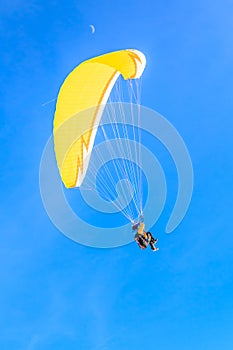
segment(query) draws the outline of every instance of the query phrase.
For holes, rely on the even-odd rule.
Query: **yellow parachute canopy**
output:
[[[94,142],[98,125],[103,112],[103,104],[105,104],[116,81],[121,73],[125,80],[139,78],[143,72],[146,62],[145,56],[138,50],[129,49],[109,53],[88,60],[83,62],[74,69],[67,77],[61,87],[58,95],[54,120],[54,138],[55,152],[58,166],[63,183],[68,188],[76,187],[80,186],[85,176]],[[79,113],[78,118],[75,119],[75,128],[67,121]],[[74,129],[77,136],[74,139]],[[88,110],[88,113],[83,112]]]

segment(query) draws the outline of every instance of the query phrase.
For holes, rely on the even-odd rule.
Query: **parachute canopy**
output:
[[[120,73],[125,80],[140,78],[143,72],[146,62],[145,56],[138,50],[128,49],[113,52],[96,57],[83,62],[74,69],[67,77],[61,87],[58,95],[54,120],[54,144],[56,157],[58,166],[63,183],[67,188],[78,187],[82,184],[88,167],[89,161],[95,138],[98,124],[99,124],[103,111],[103,106],[107,101],[113,87]],[[62,128],[67,121],[78,113],[78,117],[75,121],[75,131],[78,135],[75,140],[70,126]],[[88,110],[88,113],[80,113],[80,112]]]

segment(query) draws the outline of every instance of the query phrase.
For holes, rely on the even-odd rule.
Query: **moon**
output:
[[[94,25],[90,25],[90,27],[93,35],[95,33],[95,29]]]

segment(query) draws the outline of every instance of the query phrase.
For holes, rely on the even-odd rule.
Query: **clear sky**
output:
[[[233,346],[233,263],[232,206],[233,93],[233,47],[232,43],[233,21],[233,3],[228,0],[154,1],[150,0],[46,1],[2,0],[0,7],[0,65],[1,69],[0,90],[1,207],[0,282],[0,350],[114,350],[118,349],[177,350],[231,350]],[[156,110],[167,118],[181,134],[190,152],[194,169],[194,193],[188,213],[173,234],[165,235],[164,230],[171,208],[167,206],[153,229],[159,237],[160,252],[142,251],[133,243],[116,249],[99,249],[86,247],[69,240],[54,227],[44,210],[39,191],[39,167],[42,151],[51,133],[55,102],[43,104],[54,99],[65,76],[81,61],[106,52],[125,48],[137,48],[147,56],[147,67],[144,74],[142,92],[142,104]],[[167,183],[173,184],[172,176],[167,166]],[[90,23],[96,27],[95,33],[91,34]]]

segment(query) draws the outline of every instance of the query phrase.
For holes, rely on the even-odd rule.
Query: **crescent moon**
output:
[[[93,35],[95,31],[95,29],[94,25],[90,25],[90,26],[92,33]]]

